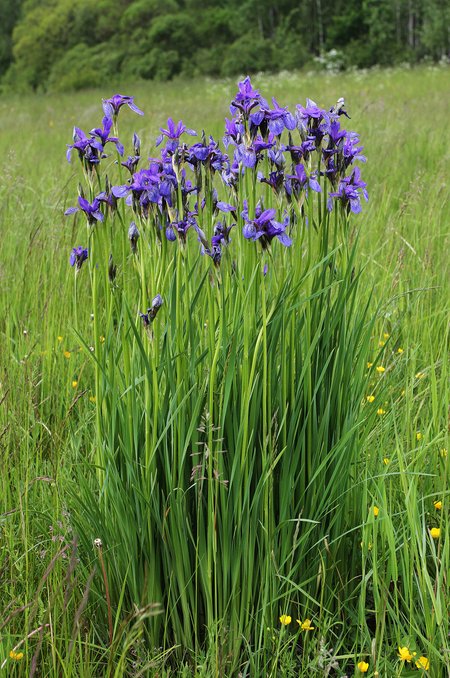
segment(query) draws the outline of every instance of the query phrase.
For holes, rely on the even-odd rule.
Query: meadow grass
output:
[[[135,334],[128,375],[103,366],[101,382],[104,422],[100,421],[90,344],[120,365],[124,349],[110,340],[117,328],[104,332],[91,323],[87,279],[79,278],[76,306],[68,254],[82,236],[82,225],[63,216],[64,209],[73,204],[80,172],[63,157],[74,124],[88,130],[98,122],[100,98],[113,94],[108,91],[0,100],[2,182],[0,187],[2,315],[0,418],[1,454],[0,664],[9,675],[239,675],[358,675],[357,662],[367,661],[369,676],[416,675],[419,656],[429,658],[429,676],[445,676],[449,670],[448,383],[448,179],[444,121],[448,104],[448,70],[427,68],[326,76],[291,74],[254,78],[257,87],[291,106],[309,96],[325,107],[344,94],[352,120],[348,126],[360,132],[368,162],[363,168],[371,201],[353,223],[358,226],[358,282],[352,307],[363,310],[369,302],[369,343],[355,343],[359,356],[348,355],[342,382],[356,390],[341,394],[341,404],[361,402],[357,437],[350,446],[352,484],[341,466],[326,474],[318,461],[318,487],[301,518],[312,527],[299,533],[296,513],[278,534],[267,534],[260,526],[273,508],[265,481],[277,471],[270,454],[260,468],[228,468],[222,460],[221,437],[203,417],[205,399],[215,407],[211,382],[199,369],[198,354],[188,366],[189,379],[182,381],[177,350],[162,368],[159,419],[147,432],[175,430],[184,432],[176,446],[182,456],[197,443],[202,473],[249,474],[257,501],[244,496],[229,497],[223,485],[211,499],[241,514],[242,534],[233,544],[232,521],[221,526],[229,541],[219,547],[226,562],[216,562],[207,524],[196,548],[224,573],[224,586],[214,600],[198,600],[199,583],[191,571],[185,496],[161,507],[161,489],[145,478],[146,495],[134,491],[141,479],[128,479],[136,498],[131,511],[130,491],[122,493],[123,467],[109,478],[115,489],[110,504],[85,500],[94,497],[99,426],[113,456],[130,431],[133,439],[123,450],[133,449],[144,423],[124,425],[128,418],[135,423],[153,395],[144,382],[123,398],[117,398],[119,378],[126,387],[148,372],[150,387],[155,375],[125,306],[120,306],[119,324]],[[146,114],[143,119],[124,114],[120,122],[123,139],[138,131],[147,150],[169,115],[219,137],[235,82],[201,81],[126,87]],[[260,341],[273,350],[257,352],[255,388],[263,394],[265,379],[281,385],[276,397],[282,402],[291,383],[275,358],[265,363],[262,356],[289,342],[289,319],[295,306],[295,290],[277,290],[283,303],[260,312],[273,315]],[[136,511],[149,506],[174,543],[159,552],[157,565],[170,583],[167,607],[160,608],[162,593],[132,555],[145,537],[147,561],[160,547],[143,533]],[[244,399],[249,374],[236,372],[231,384],[225,375],[221,404],[232,387],[244,397],[229,410],[243,416],[221,421],[228,439],[252,438],[253,432],[242,427],[252,399]],[[261,564],[249,562],[242,571],[241,560],[286,539],[283,557],[290,575],[277,576],[279,564],[265,560],[267,590],[255,593],[251,583]],[[317,321],[309,320],[311,346],[321,343],[321,360],[336,347],[323,331],[323,318],[316,304]],[[108,549],[95,550],[91,542],[96,536],[111,544],[120,533],[120,552],[108,560]],[[302,499],[302,467],[282,467]],[[147,640],[153,627],[170,629],[162,647]],[[193,302],[202,296],[201,281],[183,280]],[[173,477],[169,443],[162,456],[166,478]],[[168,322],[176,346],[181,307]],[[110,633],[104,579],[114,602]],[[343,435],[336,458],[345,464],[348,440]],[[287,497],[277,497],[277,514],[289,515]],[[199,346],[200,322],[197,318],[188,341]],[[418,653],[410,662],[399,659],[399,646]],[[311,617],[314,630],[301,630],[295,620]],[[217,323],[215,303],[206,299],[210,323]],[[226,366],[218,353],[214,368],[224,376]],[[349,366],[364,364],[364,375],[348,373]],[[260,423],[269,439],[268,408]],[[246,619],[251,600],[260,617]],[[270,446],[281,451],[289,442],[289,428],[284,441]],[[318,547],[314,535],[315,521],[322,523]],[[177,306],[176,275],[169,291]],[[299,402],[306,406],[309,391],[307,382]],[[293,616],[289,626],[279,622],[282,614]],[[222,622],[231,608],[234,612],[230,625]],[[25,656],[15,660],[9,657],[11,649]],[[342,345],[342,353],[354,350],[351,342]],[[431,527],[440,529],[439,539],[431,537]],[[197,603],[200,622],[191,614]],[[209,459],[222,466],[208,468]]]

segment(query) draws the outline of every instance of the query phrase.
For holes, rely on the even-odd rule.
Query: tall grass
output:
[[[82,220],[73,227],[61,217],[79,178],[66,176],[71,188],[59,187],[68,122],[63,110],[72,100],[8,101],[6,148],[16,148],[17,129],[24,130],[21,151],[3,153],[2,222],[4,226],[1,369],[2,511],[0,663],[6,659],[9,673],[29,675],[37,648],[37,675],[158,675],[183,674],[311,675],[329,670],[350,674],[362,658],[381,675],[405,675],[415,664],[398,658],[398,645],[430,658],[429,675],[440,676],[448,670],[448,586],[447,325],[445,255],[447,205],[443,183],[445,160],[437,129],[443,128],[445,72],[427,70],[350,76],[324,84],[307,77],[301,90],[322,102],[349,90],[349,108],[363,134],[369,161],[365,174],[372,192],[368,210],[358,223],[358,251],[350,248],[345,266],[336,247],[314,235],[309,246],[296,239],[288,252],[274,242],[272,260],[232,232],[231,248],[218,273],[190,241],[184,252],[175,246],[156,257],[142,258],[146,229],[142,228],[137,257],[128,254],[128,241],[115,232],[112,251],[119,272],[112,287],[106,276],[110,242],[99,243],[107,256],[77,275],[78,318],[73,313],[74,276],[66,274],[69,248],[84,241]],[[169,113],[177,117],[177,92],[166,86],[153,95],[153,109],[144,90],[133,90],[155,130]],[[214,133],[223,114],[218,104],[233,87],[219,82],[206,95]],[[137,315],[158,292],[165,298],[148,339]],[[81,108],[100,97],[93,92],[81,97],[74,121],[87,128],[98,112]],[[105,584],[95,538],[100,538],[112,604],[113,642],[110,646]],[[269,83],[282,101],[298,99],[295,78]],[[182,117],[196,127],[198,93],[191,89]],[[99,304],[90,320],[89,295],[94,275]],[[423,92],[427,92],[435,118],[422,118]],[[23,660],[9,660],[9,651],[22,641]],[[302,632],[295,620],[309,617],[315,629]],[[233,273],[232,259],[245,269],[242,277]],[[282,613],[293,616],[289,627],[279,624]],[[365,116],[354,114],[360,100],[365,100]],[[319,232],[333,231],[333,216]],[[440,527],[440,539],[432,538],[430,528]],[[74,555],[73,529],[80,539]],[[130,137],[131,116],[124,119]]]

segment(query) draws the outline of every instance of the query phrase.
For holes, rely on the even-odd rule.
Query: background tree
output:
[[[448,57],[450,49],[449,29],[450,13],[448,0],[170,0],[162,3],[157,0],[41,0],[3,0],[0,6],[0,71],[3,87],[43,89],[73,89],[100,84],[106,79],[169,79],[178,75],[188,76],[201,75],[223,76],[262,70],[271,71],[302,68],[319,57],[325,65],[333,63],[326,55],[333,50],[335,67],[389,65],[404,61],[414,63],[425,57],[437,60]]]

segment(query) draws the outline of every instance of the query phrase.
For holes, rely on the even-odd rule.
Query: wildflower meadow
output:
[[[0,676],[200,676],[433,676],[450,676],[448,304],[448,153],[444,135],[450,83],[447,67],[425,66],[330,75],[287,73],[218,80],[183,81],[53,95],[10,95],[0,98],[1,331],[0,416]]]

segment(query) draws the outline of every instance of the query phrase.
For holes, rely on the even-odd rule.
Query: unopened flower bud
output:
[[[133,220],[130,225],[128,232],[128,237],[130,242],[132,253],[135,254],[137,250],[137,242],[140,236],[139,230],[138,229],[134,221]]]

